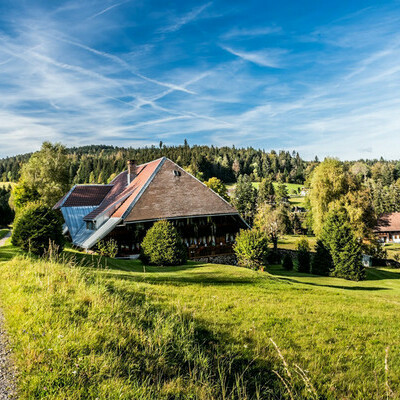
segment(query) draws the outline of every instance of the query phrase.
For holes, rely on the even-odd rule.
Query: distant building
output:
[[[119,174],[109,185],[75,185],[53,208],[60,209],[73,244],[87,250],[95,246],[98,241],[111,239],[117,240],[119,256],[139,254],[140,244],[146,233],[155,221],[165,219],[171,221],[178,230],[186,245],[190,258],[232,253],[232,244],[239,229],[248,227],[236,210],[226,201],[198,180],[169,159],[163,158],[137,166],[134,161],[129,161],[127,170]]]
[[[389,242],[400,243],[400,212],[396,212],[392,213],[384,214],[379,217],[377,225],[375,229],[375,232],[380,240],[383,242]]]
[[[300,196],[304,197],[308,195],[309,191],[310,190],[304,187],[302,187],[300,192]]]

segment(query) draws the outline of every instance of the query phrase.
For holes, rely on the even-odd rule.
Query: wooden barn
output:
[[[118,256],[128,256],[140,253],[140,244],[147,231],[155,221],[165,219],[174,224],[187,246],[189,257],[194,258],[232,253],[232,246],[236,233],[247,226],[236,210],[226,201],[197,179],[170,160],[165,157],[142,165],[136,165],[134,161],[129,161],[127,170],[119,174],[110,184],[100,185],[75,185],[53,208],[62,210],[66,229],[71,237],[73,244],[87,250],[95,246],[98,241],[113,238],[118,242]]]
[[[396,212],[392,213],[384,214],[379,217],[377,226],[376,227],[375,232],[381,241],[387,243],[387,242],[400,243],[400,212]]]

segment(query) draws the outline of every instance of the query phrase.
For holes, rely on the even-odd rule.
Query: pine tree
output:
[[[258,197],[257,201],[258,205],[265,203],[271,204],[274,203],[275,197],[275,192],[273,184],[271,179],[269,178],[263,178],[259,186],[258,193]]]
[[[332,272],[334,276],[352,280],[361,280],[365,278],[365,271],[362,262],[362,253],[361,244],[354,233],[351,226],[348,214],[344,208],[334,209],[328,214],[322,230],[321,239],[331,254],[334,268]]]
[[[309,273],[310,271],[310,250],[308,241],[304,238],[303,238],[298,242],[297,247],[297,258],[298,264],[297,271],[300,272],[305,273]]]
[[[289,271],[293,270],[293,262],[292,257],[288,254],[286,253],[283,258],[282,266],[285,270]]]
[[[326,248],[321,240],[317,240],[315,248],[315,253],[312,258],[311,267],[311,273],[317,275],[328,276],[333,266],[332,263],[332,258],[330,254],[328,249]]]
[[[254,187],[248,175],[243,175],[238,177],[239,178],[234,191],[233,198],[233,203],[237,210],[248,223],[251,225],[255,214],[256,205],[257,191]]]

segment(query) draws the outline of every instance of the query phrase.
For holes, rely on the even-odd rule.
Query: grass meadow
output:
[[[31,258],[9,245],[0,249],[0,298],[13,348],[14,359],[19,371],[20,399],[241,399],[377,399],[400,398],[400,320],[398,316],[400,301],[400,269],[368,269],[367,280],[361,283],[284,271],[278,266],[270,266],[265,273],[232,266],[190,263],[180,267],[147,267],[136,261],[111,260],[83,254],[70,249],[64,252],[62,260],[48,261]]]

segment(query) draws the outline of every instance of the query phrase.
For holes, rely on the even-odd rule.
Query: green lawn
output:
[[[397,255],[400,255],[400,244],[398,243],[387,243],[384,245],[384,249],[387,251],[388,257],[388,258],[395,259],[393,258]]]
[[[296,399],[316,398],[303,382],[309,380],[322,399],[375,399],[400,398],[400,321],[398,317],[400,301],[400,270],[386,269],[369,269],[366,282],[355,282],[283,271],[280,266],[269,267],[267,272],[257,272],[233,266],[192,264],[180,267],[145,267],[138,261],[104,260],[68,250],[63,254],[75,257],[83,267],[66,261],[66,265],[23,258],[11,259],[18,252],[11,245],[0,249],[0,297],[20,374],[21,398],[76,399],[81,398],[130,399],[222,399],[283,398],[285,392],[272,368],[289,383]],[[274,340],[288,364],[289,378],[282,361],[270,338]],[[385,377],[385,352],[387,348],[388,373]],[[295,365],[299,366],[308,378],[299,379],[302,372]],[[387,397],[387,384],[394,393]]]
[[[299,188],[300,189],[304,186],[300,184],[285,183],[286,186],[288,190],[290,196],[289,201],[291,205],[303,207],[304,205],[305,197],[303,196],[296,196],[292,195],[292,193],[293,189],[297,193]],[[232,191],[235,187],[235,184],[226,184],[228,191]],[[258,190],[260,183],[258,182],[253,182],[253,186],[257,188]],[[279,183],[278,182],[274,182],[273,184],[275,189]]]
[[[284,235],[279,238],[278,243],[278,248],[296,250],[298,241],[302,239],[302,238],[306,238],[308,240],[310,247],[311,250],[313,250],[316,244],[316,238],[315,236],[293,235]]]
[[[294,191],[297,193],[298,193],[298,190],[302,188],[304,185],[301,184],[285,183],[285,185],[289,193],[290,196],[291,194],[291,192]],[[273,182],[274,188],[276,188],[279,184],[279,182]]]

